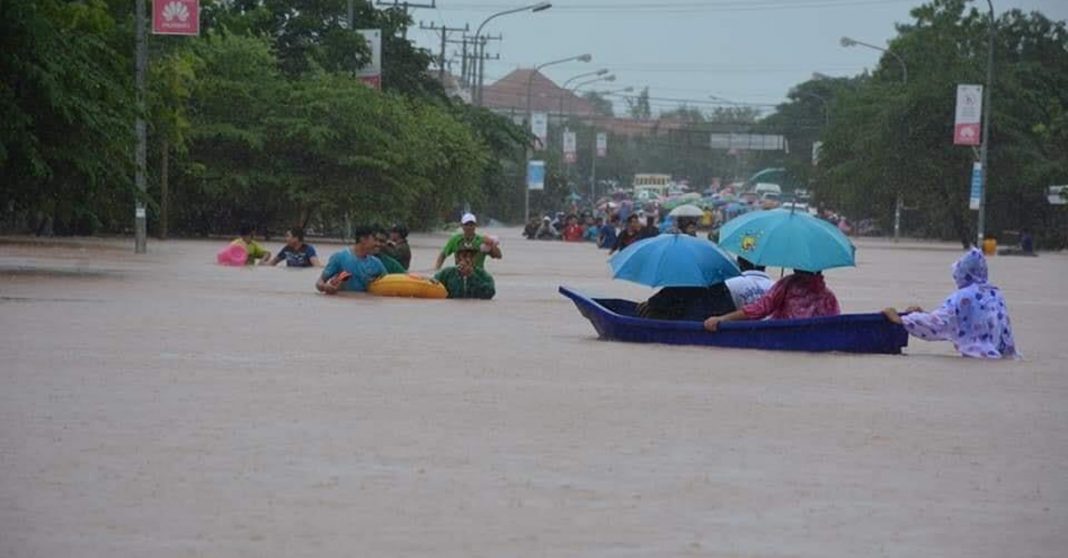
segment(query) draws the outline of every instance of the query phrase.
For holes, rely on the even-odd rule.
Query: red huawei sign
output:
[[[153,0],[153,34],[180,35],[190,35],[195,36],[199,34],[199,0]]]

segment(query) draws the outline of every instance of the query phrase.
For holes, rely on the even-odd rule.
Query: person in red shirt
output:
[[[703,324],[708,331],[717,331],[719,323],[736,320],[759,320],[770,316],[773,319],[797,319],[840,315],[840,307],[835,295],[827,288],[821,273],[794,269],[794,273],[781,279],[760,299],[726,315],[709,317]]]
[[[583,238],[584,228],[579,224],[576,216],[572,214],[568,216],[566,223],[561,235],[563,240],[569,242],[582,242]]]

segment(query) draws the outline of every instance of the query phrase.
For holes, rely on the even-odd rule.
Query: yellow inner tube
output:
[[[443,285],[432,280],[415,274],[396,273],[385,275],[374,281],[368,287],[368,292],[373,295],[382,296],[439,299],[445,299],[448,295],[447,291]]]

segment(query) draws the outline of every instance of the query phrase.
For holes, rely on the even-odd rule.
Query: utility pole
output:
[[[135,65],[136,108],[137,112],[135,123],[136,146],[135,151],[135,185],[137,189],[135,207],[135,253],[146,253],[147,249],[146,214],[145,202],[146,190],[146,152],[147,148],[146,125],[144,118],[145,108],[145,76],[147,68],[147,47],[145,2],[141,0],[136,0],[135,21],[136,28],[135,33],[136,48]]]
[[[477,72],[475,76],[476,106],[482,107],[483,97],[484,69],[484,60],[496,60],[500,59],[499,53],[492,56],[486,55],[485,48],[488,41],[499,41],[503,39],[503,35],[492,36],[482,35],[478,37],[478,42],[475,46],[477,53],[477,57],[475,61]]]
[[[449,39],[444,40],[446,44],[450,44],[461,45],[461,51],[459,52],[454,51],[452,56],[459,56],[461,60],[461,67],[459,79],[461,86],[465,88],[469,85],[468,78],[468,62],[469,56],[468,49],[468,45],[470,41],[468,35],[463,35],[461,40]]]
[[[436,0],[431,0],[431,4],[418,4],[405,1],[393,0],[393,2],[384,2],[380,0],[376,2],[376,6],[386,6],[394,8],[399,8],[403,10],[406,19],[408,18],[410,9],[424,8],[429,9],[436,9]],[[406,39],[408,27],[407,25],[403,28],[402,37]]]
[[[420,22],[420,29],[435,31],[440,35],[440,51],[438,59],[439,67],[439,81],[445,86],[446,57],[445,59],[448,34],[452,32],[465,32],[469,31],[469,25],[465,24],[465,28],[452,28],[444,25],[440,27],[433,23],[427,26]]]
[[[986,85],[984,89],[984,100],[982,109],[985,114],[982,120],[982,132],[980,156],[980,162],[982,186],[980,193],[980,201],[977,219],[977,246],[981,251],[984,245],[985,229],[986,192],[989,184],[988,162],[989,126],[992,114],[991,108],[991,93],[993,82],[994,42],[996,31],[996,23],[994,10],[991,0],[987,0],[989,8],[989,26],[988,53],[986,73]]]

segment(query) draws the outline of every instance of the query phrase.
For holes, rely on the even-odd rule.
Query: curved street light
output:
[[[528,128],[532,120],[532,115],[531,111],[532,107],[531,90],[533,78],[541,69],[553,65],[575,61],[588,62],[592,61],[592,55],[587,53],[579,55],[556,60],[537,65],[533,69],[528,77],[526,92],[526,106],[527,104],[526,116],[528,123]],[[529,222],[529,189],[524,175],[523,182],[524,196],[525,200],[524,217],[524,223]],[[531,151],[528,146],[525,159],[527,164],[523,166],[528,167],[531,159]]]
[[[789,95],[795,96],[806,97],[818,100],[821,104],[823,110],[825,122],[825,128],[829,123],[829,103],[827,98],[817,94],[801,90],[795,87],[789,91]]]
[[[899,55],[891,50],[843,36],[840,40],[841,47],[851,47],[859,45],[879,51],[890,55],[895,58],[900,65],[902,70],[902,83],[908,85],[908,75],[907,66],[903,58]],[[895,204],[894,219],[894,241],[898,243],[900,236],[900,221],[903,201],[900,184],[896,186],[897,192]],[[909,125],[906,118],[906,126]]]
[[[578,79],[591,76],[602,76],[610,71],[604,68],[595,71],[582,73],[571,77],[564,81],[560,87],[561,93],[559,97],[559,103],[558,112],[562,115],[564,111],[563,109],[564,101],[570,83]]]
[[[482,106],[482,69],[484,66],[484,51],[485,45],[481,43],[481,32],[487,23],[496,18],[505,15],[527,11],[534,13],[550,9],[552,6],[551,2],[543,1],[532,4],[516,8],[505,10],[492,14],[482,21],[476,30],[474,37],[474,42],[475,48],[478,52],[479,77],[476,92],[477,106]]]

